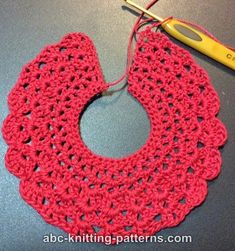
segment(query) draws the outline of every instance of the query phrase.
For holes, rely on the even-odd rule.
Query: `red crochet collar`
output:
[[[20,193],[24,200],[39,212],[46,221],[74,235],[91,234],[116,236],[121,235],[152,235],[161,229],[179,224],[192,209],[202,203],[207,193],[207,180],[213,179],[219,174],[221,163],[220,153],[218,147],[224,144],[227,136],[223,124],[215,117],[219,109],[219,99],[205,71],[196,64],[189,53],[171,42],[165,35],[146,29],[139,34],[133,60],[128,79],[128,92],[142,104],[148,114],[151,125],[150,137],[142,148],[129,156],[119,159],[109,158],[97,155],[88,149],[81,139],[78,123],[84,108],[91,99],[108,88],[103,77],[93,42],[83,33],[74,33],[66,35],[59,43],[45,47],[39,55],[24,67],[16,84],[11,91],[8,98],[10,112],[5,121],[2,129],[5,140],[9,146],[6,156],[6,165],[9,171],[20,178]]]

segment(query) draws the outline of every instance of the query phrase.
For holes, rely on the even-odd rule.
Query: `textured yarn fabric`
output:
[[[97,155],[87,148],[80,135],[79,121],[86,106],[96,95],[107,90],[108,86],[104,81],[94,45],[84,33],[74,33],[66,35],[59,43],[45,47],[39,55],[24,67],[16,84],[8,95],[9,114],[4,122],[2,131],[5,140],[9,146],[5,159],[8,170],[20,179],[20,193],[24,200],[35,209],[49,223],[59,227],[65,231],[74,235],[90,234],[103,235],[152,235],[161,229],[179,224],[192,209],[203,202],[207,193],[207,180],[212,180],[220,173],[221,157],[218,148],[224,144],[227,136],[225,128],[216,116],[220,106],[218,96],[211,84],[206,72],[196,64],[189,53],[171,42],[165,35],[147,28],[139,33],[132,64],[128,77],[128,92],[141,103],[147,112],[151,125],[151,130],[148,140],[138,151],[126,157],[118,159],[105,157]]]

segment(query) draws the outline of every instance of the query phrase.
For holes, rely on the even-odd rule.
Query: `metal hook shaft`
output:
[[[137,4],[130,0],[124,0],[126,3],[132,6],[141,11],[147,15],[161,22],[164,20],[164,19],[160,17],[145,9]]]

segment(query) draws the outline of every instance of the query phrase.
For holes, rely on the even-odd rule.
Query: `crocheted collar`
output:
[[[227,135],[223,124],[215,117],[219,109],[219,99],[204,70],[196,64],[189,53],[171,42],[165,35],[147,29],[139,34],[134,56],[128,79],[128,92],[141,103],[148,114],[151,125],[151,133],[145,145],[135,153],[120,159],[107,158],[95,154],[88,149],[81,139],[78,123],[82,111],[91,98],[107,89],[93,43],[85,34],[79,33],[68,34],[57,44],[48,46],[33,60],[24,67],[16,84],[9,95],[8,100],[10,112],[3,125],[3,136],[9,147],[6,156],[6,165],[9,171],[21,179],[20,192],[25,201],[38,211],[47,222],[59,227],[74,235],[89,233],[100,235],[151,235],[164,228],[174,226],[181,222],[190,211],[204,200],[207,193],[207,181],[215,178],[220,171],[221,159],[218,147],[225,143]]]

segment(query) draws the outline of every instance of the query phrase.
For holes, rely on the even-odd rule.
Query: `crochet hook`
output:
[[[130,0],[123,0],[128,4],[144,13],[149,16],[160,22],[163,29],[169,34],[173,37],[187,45],[217,61],[234,70],[235,70],[235,51],[229,48],[222,44],[214,38],[208,35],[202,31],[198,28],[193,26],[192,24],[181,21],[174,18],[167,19],[165,20],[142,7]]]

